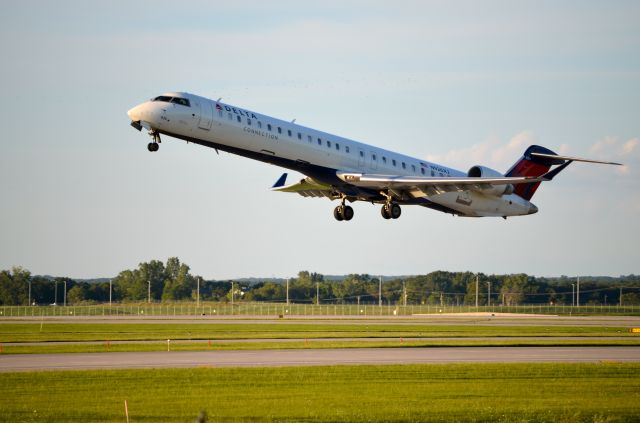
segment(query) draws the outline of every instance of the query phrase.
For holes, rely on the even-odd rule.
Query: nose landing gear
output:
[[[161,142],[160,135],[157,131],[150,131],[149,134],[152,137],[153,141],[149,143],[147,147],[149,152],[155,152],[159,150],[159,143]]]

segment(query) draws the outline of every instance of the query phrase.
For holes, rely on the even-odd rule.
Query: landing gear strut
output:
[[[155,152],[159,150],[159,143],[161,142],[160,135],[157,131],[150,131],[149,134],[153,139],[153,141],[152,142],[148,144],[148,151],[153,152]]]
[[[334,210],[334,218],[339,221],[348,221],[352,219],[354,215],[354,212],[351,206],[345,205],[345,200],[343,197],[341,205],[338,205]]]
[[[382,206],[381,210],[381,214],[384,219],[397,219],[400,217],[401,213],[401,209],[399,205],[396,203],[390,202]]]

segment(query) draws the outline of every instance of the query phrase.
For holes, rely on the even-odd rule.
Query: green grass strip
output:
[[[44,421],[49,422],[125,422],[124,401],[127,400],[131,422],[193,422],[200,411],[206,411],[211,421],[323,421],[363,422],[367,421],[504,422],[637,422],[640,416],[640,364],[603,363],[599,364],[476,364],[246,368],[159,369],[4,373],[0,385],[0,422]]]
[[[264,339],[287,338],[294,339],[380,337],[462,337],[567,336],[633,336],[626,327],[568,326],[485,326],[471,322],[467,324],[452,325],[391,324],[364,322],[360,323],[338,324],[313,322],[309,323],[291,323],[287,322],[269,323],[197,323],[193,324],[153,323],[34,323],[12,323],[0,324],[0,342],[90,341],[192,339]]]

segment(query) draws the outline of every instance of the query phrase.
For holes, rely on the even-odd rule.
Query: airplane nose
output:
[[[127,111],[127,114],[132,121],[138,121],[142,120],[142,114],[141,105],[139,105],[134,107]]]

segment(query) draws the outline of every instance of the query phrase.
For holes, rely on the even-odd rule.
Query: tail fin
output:
[[[534,145],[530,145],[524,153],[522,157],[512,166],[510,170],[506,172],[505,176],[510,177],[526,176],[533,177],[538,177],[547,173],[553,165],[559,165],[566,162],[561,159],[531,155],[534,153],[556,156],[556,153],[544,147]],[[541,182],[526,184],[519,184],[515,186],[514,193],[527,200],[531,199]]]

